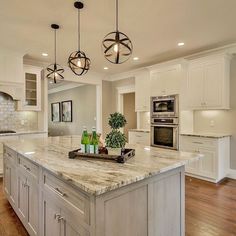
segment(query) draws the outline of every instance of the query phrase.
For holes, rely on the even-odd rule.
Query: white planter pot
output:
[[[121,148],[113,148],[107,147],[108,153],[108,155],[117,155],[115,156],[121,155]]]

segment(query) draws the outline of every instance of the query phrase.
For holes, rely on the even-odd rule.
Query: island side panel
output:
[[[143,181],[139,182],[97,197],[96,202],[96,236],[148,236],[184,236],[184,166],[147,179]]]

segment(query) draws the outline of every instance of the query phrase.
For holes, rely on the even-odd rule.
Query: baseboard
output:
[[[230,169],[227,175],[227,177],[232,179],[236,179],[236,170],[234,169]]]

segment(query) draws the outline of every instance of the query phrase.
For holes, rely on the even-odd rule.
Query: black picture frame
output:
[[[51,118],[52,122],[60,122],[61,120],[61,106],[60,102],[55,102],[57,103],[51,103]]]
[[[66,101],[62,101],[61,103],[62,111],[61,115],[62,113],[62,122],[72,122],[73,120],[73,113],[72,100],[68,100]]]

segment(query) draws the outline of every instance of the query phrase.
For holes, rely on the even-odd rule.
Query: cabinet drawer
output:
[[[135,144],[150,145],[150,133],[140,132],[129,132],[129,143],[131,144]]]
[[[19,163],[20,167],[23,171],[28,173],[29,174],[37,180],[38,180],[39,176],[39,167],[30,161],[28,161],[25,157],[21,156],[19,156]]]
[[[4,149],[4,158],[6,158],[12,162],[12,163],[17,164],[17,153],[11,149],[5,146]]]
[[[181,139],[181,146],[189,146],[202,147],[207,148],[214,149],[216,148],[218,143],[217,141],[218,140],[213,138],[197,137],[182,136]]]
[[[56,177],[52,175],[45,171],[43,175],[44,179],[44,189],[49,192],[55,196],[56,195],[58,199],[62,200],[67,207],[65,208],[68,210],[76,217],[77,217],[83,221],[87,224],[90,224],[90,204],[89,199],[87,196],[60,180]]]

